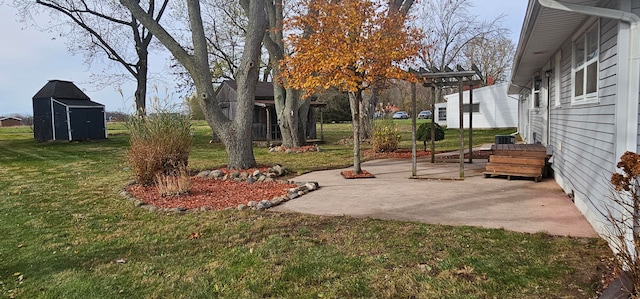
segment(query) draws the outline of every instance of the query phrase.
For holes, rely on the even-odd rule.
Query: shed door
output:
[[[72,140],[101,139],[105,139],[104,111],[100,108],[71,108],[69,114],[70,115]]]

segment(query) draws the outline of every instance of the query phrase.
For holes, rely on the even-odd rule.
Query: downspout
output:
[[[623,88],[619,89],[627,94],[621,97],[625,101],[619,101],[624,105],[617,105],[616,115],[622,116],[617,118],[619,124],[625,124],[617,130],[616,139],[616,158],[622,156],[625,151],[638,152],[637,138],[638,128],[638,111],[640,88],[640,16],[630,12],[613,9],[558,2],[554,0],[537,0],[540,5],[547,8],[582,14],[592,16],[617,20],[629,24],[628,49],[620,49],[628,51],[629,60],[627,66],[627,78],[626,85],[628,89]],[[618,65],[625,67],[622,61]]]

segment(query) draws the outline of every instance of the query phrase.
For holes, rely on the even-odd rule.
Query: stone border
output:
[[[196,176],[207,179],[224,180],[232,180],[240,182],[245,181],[249,183],[270,182],[276,181],[275,177],[281,176],[286,174],[286,169],[280,165],[276,165],[268,170],[266,174],[261,173],[258,169],[251,174],[244,172],[234,172],[227,174],[219,170],[215,170],[211,171],[207,170],[199,172]],[[301,196],[307,193],[317,190],[320,185],[316,182],[297,182],[289,180],[279,182],[298,185],[297,187],[288,189],[288,194],[283,196],[275,197],[270,200],[250,201],[245,204],[240,204],[235,208],[238,210],[244,210],[248,209],[255,210],[265,210]],[[184,208],[158,208],[152,205],[146,203],[129,193],[126,188],[137,183],[132,181],[119,190],[119,194],[131,202],[136,207],[142,208],[152,212],[158,211],[169,212],[204,211],[214,210],[206,207],[188,210]],[[222,210],[229,210],[234,209],[233,207],[229,207]]]

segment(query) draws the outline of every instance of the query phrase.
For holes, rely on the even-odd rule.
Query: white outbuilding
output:
[[[472,127],[479,129],[502,128],[514,128],[518,126],[518,102],[517,97],[509,97],[507,94],[509,83],[502,83],[474,89],[472,105],[470,105],[469,90],[463,92],[463,128],[469,128],[469,111],[473,111],[472,121],[473,121]],[[446,108],[441,105],[436,113],[436,117],[435,121],[442,125],[446,123],[447,128],[460,128],[459,115],[459,94],[455,93],[445,96]]]

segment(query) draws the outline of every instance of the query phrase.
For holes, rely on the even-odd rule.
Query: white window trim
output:
[[[600,73],[599,69],[600,61],[599,62],[600,54],[600,24],[599,20],[587,24],[573,37],[572,41],[571,64],[571,105],[579,105],[599,103],[599,79]],[[598,44],[597,54],[594,58],[584,61],[580,68],[576,68],[575,63],[575,42],[582,37],[584,37],[585,47],[585,51],[584,56],[586,60],[587,54],[587,40],[586,36],[588,31],[593,28],[596,28],[597,32],[597,46]],[[591,93],[586,94],[587,82],[587,67],[593,63],[596,63],[596,91]],[[583,88],[585,89],[583,95],[579,96],[574,95],[576,91],[575,76],[576,72],[580,70],[584,70],[584,75]]]

